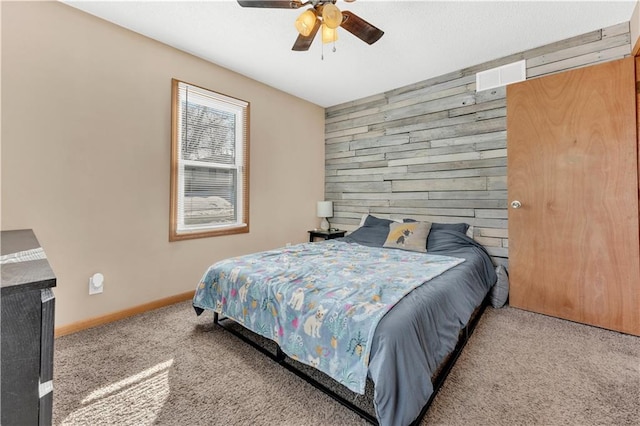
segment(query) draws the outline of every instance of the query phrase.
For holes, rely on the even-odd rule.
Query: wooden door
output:
[[[634,58],[621,60],[513,84],[507,88],[508,187],[509,204],[520,201],[521,208],[509,207],[510,304],[515,307],[640,336],[640,253],[638,203],[638,158],[636,128],[635,75]]]

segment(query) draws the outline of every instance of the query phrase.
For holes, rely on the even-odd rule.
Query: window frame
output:
[[[172,82],[171,117],[171,158],[170,181],[170,224],[169,241],[179,241],[183,240],[245,233],[249,233],[249,128],[250,103],[246,101],[226,95],[174,78]],[[180,155],[181,143],[180,126],[178,121],[180,117],[179,105],[181,84],[211,93],[215,99],[221,103],[221,110],[227,111],[229,107],[241,111],[235,117],[241,117],[242,122],[236,122],[236,126],[241,126],[242,130],[241,140],[236,142],[236,151],[241,147],[241,160],[231,167],[225,167],[205,166],[212,169],[223,168],[239,169],[236,185],[236,200],[235,207],[237,214],[242,216],[235,223],[222,225],[199,227],[193,230],[179,230],[181,216],[179,211],[180,185],[180,168],[188,166],[191,160],[183,160],[182,166]]]

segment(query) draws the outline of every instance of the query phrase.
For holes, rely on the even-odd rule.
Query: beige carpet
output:
[[[54,381],[54,425],[354,425],[366,424],[362,419],[230,334],[211,325],[212,315],[208,312],[197,318],[189,303],[181,303],[115,323],[56,339]],[[640,338],[621,334],[510,308],[495,310],[489,307],[422,424],[447,425],[638,425],[640,417]],[[355,400],[368,406],[365,396]]]

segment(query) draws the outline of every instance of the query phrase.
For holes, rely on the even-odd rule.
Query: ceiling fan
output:
[[[295,51],[307,51],[311,45],[318,31],[322,28],[322,43],[334,42],[337,40],[337,28],[341,27],[370,45],[379,40],[384,32],[353,13],[349,11],[340,11],[335,4],[337,0],[309,0],[305,1],[297,0],[236,0],[241,7],[266,8],[298,9],[307,5],[312,6],[300,15],[294,23],[300,34],[291,49]],[[349,3],[356,0],[344,0]]]

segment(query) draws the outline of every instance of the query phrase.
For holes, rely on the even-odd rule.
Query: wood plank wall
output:
[[[476,92],[474,76],[477,72],[525,59],[528,79],[629,56],[631,52],[629,22],[620,24],[430,79],[384,93],[327,108],[325,114],[325,199],[334,201],[333,226],[352,231],[357,226],[363,214],[369,213],[377,216],[398,219],[409,217],[426,221],[448,223],[466,222],[473,225],[474,238],[486,247],[496,263],[508,263],[507,205],[506,92],[505,87]]]

